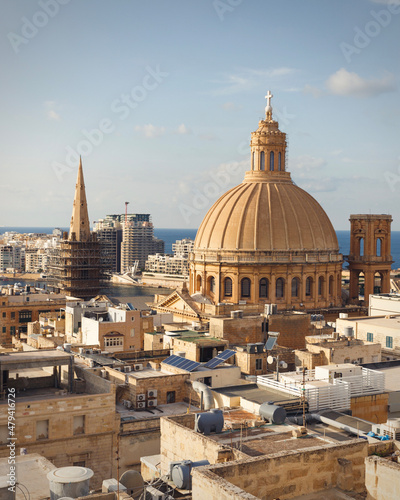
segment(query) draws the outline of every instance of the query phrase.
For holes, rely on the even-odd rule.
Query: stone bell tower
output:
[[[381,214],[358,214],[350,216],[351,229],[350,234],[350,252],[348,259],[350,274],[350,284],[349,295],[352,303],[357,303],[363,295],[363,305],[368,307],[369,301],[369,295],[375,293],[390,293],[390,275],[391,265],[393,261],[391,254],[391,225],[392,219],[391,215]]]

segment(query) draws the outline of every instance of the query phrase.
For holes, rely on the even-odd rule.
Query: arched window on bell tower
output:
[[[282,155],[280,151],[278,154],[278,171],[281,171],[281,165]]]
[[[270,153],[270,171],[274,171],[274,153],[272,150]]]
[[[262,151],[260,155],[260,170],[263,171],[265,170],[265,153]]]

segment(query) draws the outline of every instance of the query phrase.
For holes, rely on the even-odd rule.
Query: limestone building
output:
[[[101,287],[102,270],[100,244],[95,233],[91,233],[88,212],[82,165],[80,161],[75,192],[69,235],[61,241],[60,248],[55,251],[49,269],[49,274],[66,295],[79,298],[90,299],[97,295]]]
[[[286,153],[287,145],[286,134],[279,130],[278,122],[272,118],[271,93],[267,94],[266,118],[259,122],[258,129],[251,134],[251,164],[243,182],[220,197],[209,210],[199,228],[195,241],[190,264],[190,294],[200,294],[215,305],[223,303],[240,304],[241,309],[257,304],[276,303],[279,309],[309,309],[341,306],[341,276],[342,260],[335,231],[327,215],[317,201],[302,189],[295,185],[287,168]]]

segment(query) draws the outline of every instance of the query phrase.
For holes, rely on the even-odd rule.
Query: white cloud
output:
[[[136,132],[141,132],[148,138],[152,138],[164,135],[166,131],[165,127],[158,127],[154,125],[150,124],[145,124],[147,125],[140,126],[136,126],[135,129]]]
[[[235,103],[231,101],[229,101],[222,104],[222,108],[227,111],[232,111],[236,110],[241,109],[242,106],[238,105]]]
[[[56,112],[55,107],[56,109],[57,105],[55,101],[45,101],[44,104],[46,111],[46,115],[49,120],[56,120],[56,121],[60,120],[60,115]]]
[[[370,79],[365,79],[361,77],[356,73],[347,71],[345,68],[342,68],[329,77],[325,84],[326,87],[331,94],[343,96],[370,97],[379,95],[383,93],[391,92],[396,90],[396,83],[394,75],[387,73],[380,78]]]
[[[283,77],[292,74],[295,70],[294,68],[284,67],[280,67],[276,68],[271,68],[264,70],[256,70],[248,68],[240,68],[236,73],[225,75],[223,79],[213,82],[222,85],[222,87],[211,92],[214,95],[229,95],[244,91],[250,90],[261,84],[265,86],[268,80]]]
[[[315,98],[317,98],[321,97],[324,93],[322,90],[316,87],[306,84],[304,88],[303,87],[303,92],[306,94],[310,94]]]
[[[186,125],[182,123],[177,129],[177,133],[181,135],[184,135],[191,134],[191,130],[190,129],[186,127]]]
[[[297,170],[305,172],[318,168],[322,168],[326,165],[326,161],[322,158],[314,157],[310,155],[303,155],[294,158],[291,162],[291,167],[293,170]]]

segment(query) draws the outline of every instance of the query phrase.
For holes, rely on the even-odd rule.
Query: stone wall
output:
[[[40,399],[16,396],[16,433],[17,451],[19,455],[19,448],[26,448],[29,454],[37,453],[47,458],[57,467],[71,466],[75,464],[83,464],[93,470],[95,474],[90,484],[94,488],[100,487],[102,478],[111,477],[115,472],[116,463],[115,458],[117,435],[119,428],[119,418],[115,412],[115,392],[79,395],[69,394],[62,396],[44,396]],[[7,421],[6,403],[0,403],[0,427],[5,426]],[[4,442],[0,447],[0,457],[9,457],[9,450]],[[81,427],[77,428],[74,417],[78,417]]]
[[[173,461],[188,460],[196,461],[203,460],[207,460],[212,464],[247,457],[244,453],[219,443],[202,434],[194,432],[195,416],[194,414],[181,415],[183,416],[161,418],[160,424],[161,432],[161,441],[160,445],[161,461],[161,470],[163,475],[169,473],[169,463]],[[203,495],[203,500],[208,497]]]
[[[193,471],[193,485],[192,496],[193,500],[222,500],[262,498],[268,500],[279,498],[283,500],[336,487],[349,491],[360,492],[364,491],[365,472],[364,461],[368,453],[368,443],[360,440],[354,440],[341,444],[330,444],[319,447],[308,448],[302,451],[287,451],[260,457],[247,459],[229,463],[197,468]]]
[[[279,345],[293,349],[304,349],[306,345],[305,340],[306,336],[310,335],[310,316],[307,314],[286,313],[282,314],[268,315],[268,331],[279,332],[278,343]]]
[[[367,491],[367,500],[386,500],[399,498],[400,486],[400,464],[378,456],[370,456],[365,459],[365,484]]]
[[[352,416],[375,423],[386,423],[388,416],[388,407],[389,393],[382,393],[380,394],[363,396],[351,398],[351,406]]]
[[[210,335],[214,337],[226,340],[232,345],[239,344],[263,342],[265,334],[262,331],[262,326],[264,319],[261,315],[255,316],[245,316],[242,318],[226,318],[210,317]]]
[[[119,448],[120,462],[120,474],[131,468],[140,472],[141,468],[140,457],[159,454],[160,450],[160,417],[156,416],[130,422],[122,422],[121,427]]]

